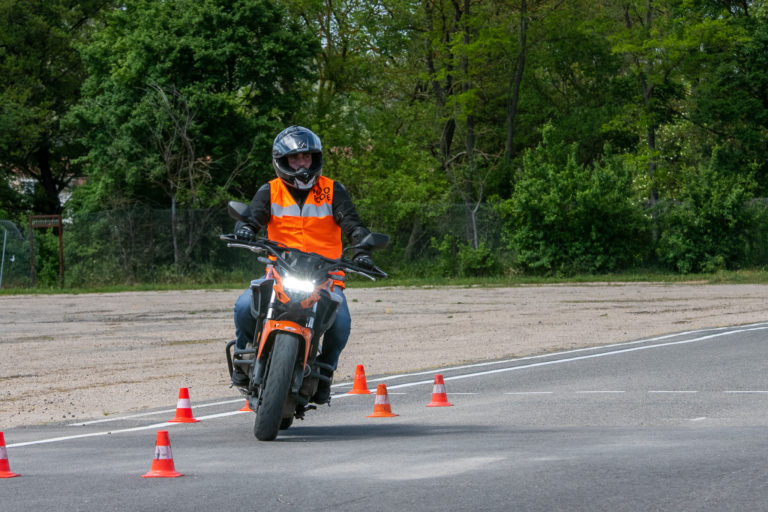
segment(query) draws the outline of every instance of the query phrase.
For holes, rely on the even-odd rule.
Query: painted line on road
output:
[[[136,414],[96,420],[72,423],[71,423],[66,426],[85,426],[95,424],[118,421],[129,419],[149,416],[163,414],[173,414],[177,410],[175,409],[169,409],[151,412],[140,413]],[[246,398],[241,398],[239,399],[227,400],[191,406],[194,409],[223,405],[234,403],[241,403]]]
[[[176,423],[164,422],[154,424],[115,430],[104,431],[73,435],[32,441],[7,444],[6,447],[20,447],[40,444],[44,444],[64,441],[84,438],[110,435],[114,434],[139,431],[160,428],[164,428],[181,425],[185,423]],[[212,419],[240,414],[250,413],[252,411],[240,411],[238,410],[197,417],[198,420],[205,420]]]
[[[715,332],[712,337],[731,333],[726,331],[734,327],[720,327],[694,330],[668,334],[632,341],[587,347],[523,357],[453,366],[443,368],[385,376],[380,378],[368,379],[368,382],[387,381],[423,375],[432,375],[452,371],[474,368],[478,368],[503,364],[574,354],[598,350],[622,347],[658,341],[705,332]],[[745,330],[753,330],[768,329],[768,321],[739,326]],[[337,383],[331,387],[337,387],[352,386],[353,381]],[[693,341],[708,338],[701,338]]]
[[[578,361],[629,353],[639,351],[693,343],[713,339],[719,337],[755,331],[768,330],[768,325],[761,323],[761,327],[752,327],[732,330],[684,340],[634,347],[624,348],[617,350],[548,361],[539,362],[523,365],[471,373],[453,376],[444,377],[445,381],[471,378],[488,375],[522,370],[539,367],[563,364]],[[432,384],[431,380],[388,386],[388,389],[396,389],[427,384]],[[629,342],[625,344],[617,344],[612,346],[624,346],[637,343],[635,342]],[[511,360],[512,363],[520,360]],[[660,336],[658,339],[665,338]]]
[[[555,360],[538,362],[529,364],[453,376],[443,377],[445,381],[472,378],[482,376],[566,363],[628,353],[643,350],[688,344],[734,334],[768,329],[768,324],[763,323],[749,325],[739,329],[716,333],[691,339],[626,348],[610,351]],[[508,362],[516,362],[544,357],[549,357],[605,348],[622,347],[681,336],[688,333],[678,333],[643,340],[568,351],[508,360],[451,367],[446,369],[387,377],[379,380],[384,380],[424,374],[433,374],[455,369],[473,368]],[[179,424],[165,422],[151,425],[53,438],[5,445],[9,447],[18,447],[56,442],[75,439],[138,431],[177,425]],[[433,384],[433,379],[388,386],[388,389],[398,389],[429,384]],[[233,411],[196,418],[202,420],[229,416],[240,414],[251,413],[251,411]],[[712,331],[713,328],[689,332],[691,333]],[[333,398],[341,398],[347,396],[357,396],[344,394]],[[728,328],[715,329],[721,331]]]

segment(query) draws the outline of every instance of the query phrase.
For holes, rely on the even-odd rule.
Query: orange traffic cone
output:
[[[247,400],[246,399],[245,405],[237,411],[247,412],[250,411],[250,412],[254,412],[249,406],[249,404]]]
[[[183,474],[176,472],[174,465],[169,438],[168,431],[157,431],[156,445],[151,470],[142,476],[142,478],[163,477],[169,477],[171,478],[183,476]]]
[[[444,383],[443,375],[437,374],[435,376],[433,389],[432,400],[426,407],[439,407],[452,406],[453,404],[449,403],[447,399],[446,389]]]
[[[180,388],[175,417],[168,421],[172,423],[178,422],[187,423],[199,422],[200,420],[193,418],[189,396],[188,388]]]
[[[370,418],[375,417],[393,417],[398,415],[392,413],[387,393],[386,384],[380,383],[377,387],[377,391],[375,401],[373,414],[366,416]]]
[[[21,475],[11,472],[10,470],[4,436],[3,432],[0,431],[0,478],[10,478],[19,476]]]
[[[364,370],[364,366],[360,364],[356,366],[355,378],[354,379],[353,388],[345,394],[371,394],[371,391],[368,389]]]

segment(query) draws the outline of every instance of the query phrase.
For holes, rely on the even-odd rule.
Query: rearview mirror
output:
[[[387,234],[374,233],[370,233],[363,238],[363,240],[357,246],[361,248],[367,250],[380,250],[386,248],[389,242],[390,238]]]
[[[230,216],[235,219],[243,222],[248,223],[252,222],[251,215],[250,206],[244,203],[239,202],[235,201],[228,201],[228,211]]]

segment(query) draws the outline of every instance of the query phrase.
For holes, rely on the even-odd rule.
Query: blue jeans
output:
[[[343,299],[337,310],[336,318],[332,326],[325,332],[322,344],[322,351],[317,360],[329,365],[335,370],[337,366],[339,357],[346,345],[351,331],[351,318],[346,299],[341,288],[337,287],[335,291],[341,294]],[[248,288],[237,300],[234,307],[234,318],[237,349],[245,349],[248,342],[252,342],[255,334],[256,321],[251,314],[252,291]]]

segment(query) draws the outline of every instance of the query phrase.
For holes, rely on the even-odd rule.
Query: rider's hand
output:
[[[238,227],[234,234],[236,239],[240,240],[250,242],[256,239],[256,235],[252,228],[245,224],[239,227]]]
[[[357,265],[368,270],[373,270],[375,267],[375,263],[369,255],[365,254],[361,254],[353,258],[353,262]]]

